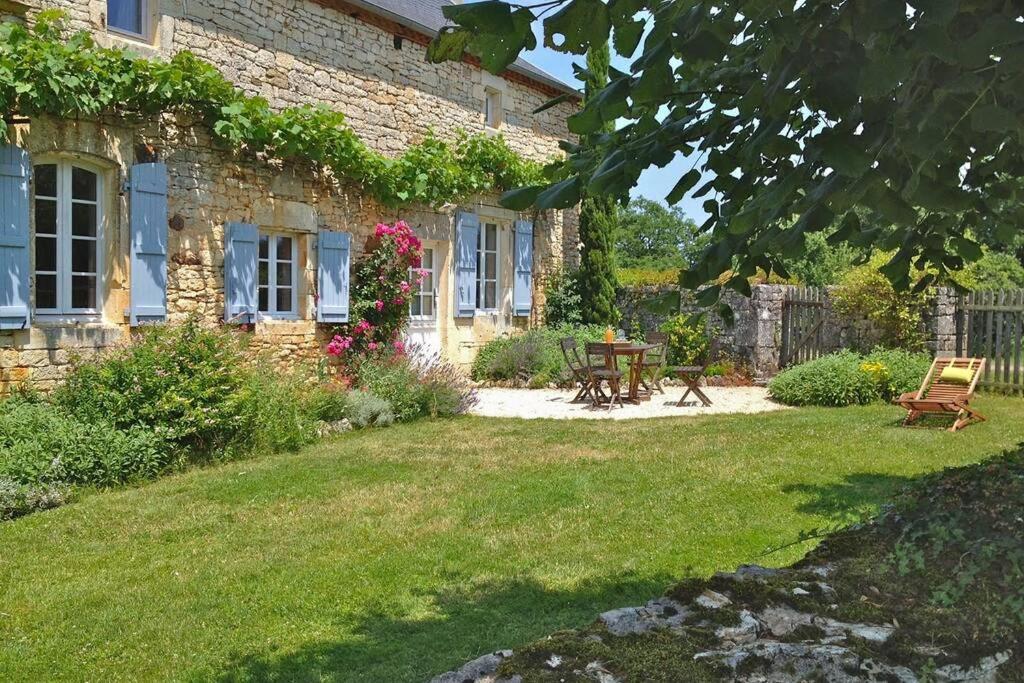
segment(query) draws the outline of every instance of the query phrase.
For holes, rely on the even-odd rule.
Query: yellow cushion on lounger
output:
[[[971,383],[974,374],[972,369],[967,368],[945,367],[940,374],[940,381],[950,382],[959,384],[968,385]]]

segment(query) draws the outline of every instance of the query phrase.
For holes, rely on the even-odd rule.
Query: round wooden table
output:
[[[612,370],[617,369],[617,358],[621,356],[629,357],[630,370],[627,394],[622,400],[636,404],[651,398],[651,391],[645,391],[641,392],[640,388],[644,358],[645,353],[659,345],[653,344],[635,344],[631,342],[615,342],[611,345],[611,354],[607,356],[607,367]]]

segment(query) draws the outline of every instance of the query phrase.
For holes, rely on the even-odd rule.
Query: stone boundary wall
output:
[[[624,327],[629,334],[656,330],[669,316],[649,311],[642,303],[646,299],[679,292],[679,314],[706,312],[708,328],[714,330],[722,350],[727,355],[749,366],[757,380],[765,381],[780,371],[784,296],[790,285],[757,285],[752,288],[752,297],[746,297],[730,290],[723,293],[723,299],[734,311],[734,325],[726,325],[716,310],[703,309],[696,304],[693,292],[672,286],[620,289],[617,303],[622,314]],[[922,313],[927,351],[939,355],[954,354],[956,349],[956,328],[957,294],[952,288],[936,288],[930,296]],[[845,348],[869,348],[877,344],[878,332],[869,320],[842,317],[834,311],[826,289],[823,334],[826,354]]]

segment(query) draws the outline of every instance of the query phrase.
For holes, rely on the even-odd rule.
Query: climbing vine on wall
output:
[[[183,50],[168,61],[141,58],[124,49],[99,47],[87,31],[68,34],[61,11],[41,11],[31,29],[10,21],[0,25],[0,110],[5,118],[46,114],[62,118],[105,115],[142,120],[164,113],[193,117],[207,125],[217,140],[236,151],[284,161],[306,161],[331,170],[336,177],[357,182],[375,199],[388,206],[423,204],[437,206],[481,192],[507,189],[537,183],[543,174],[541,166],[514,153],[502,137],[460,134],[450,143],[431,134],[396,158],[389,158],[369,148],[348,125],[344,115],[323,105],[291,107],[275,112],[264,98],[248,96],[226,79],[214,66]],[[8,122],[0,118],[0,137],[7,135]]]

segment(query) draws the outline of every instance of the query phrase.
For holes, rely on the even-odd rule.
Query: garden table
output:
[[[642,375],[644,356],[649,350],[656,348],[658,344],[635,344],[631,342],[616,342],[611,345],[611,353],[606,356],[607,368],[616,370],[618,357],[628,357],[630,368],[628,388],[627,394],[624,400],[638,405],[642,400],[648,400],[652,397],[650,391],[641,391],[640,387]]]

